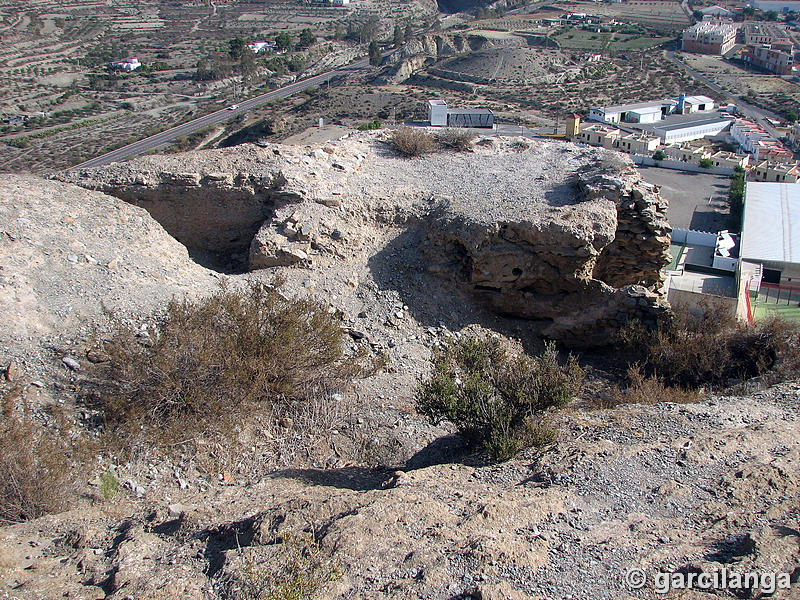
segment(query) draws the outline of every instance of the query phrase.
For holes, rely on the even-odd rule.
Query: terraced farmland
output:
[[[247,96],[344,63],[365,52],[365,46],[338,39],[351,21],[361,23],[378,13],[395,15],[378,23],[380,36],[389,37],[395,21],[427,19],[434,6],[415,0],[386,0],[368,8],[313,6],[297,0],[272,0],[268,2],[186,2],[118,0],[112,3],[92,0],[34,1],[0,0],[0,116],[0,170],[47,172],[164,129],[192,115],[210,111]],[[195,77],[203,60],[213,68],[228,55],[228,41],[238,36],[251,40],[270,39],[285,31],[298,40],[300,31],[309,28],[318,40],[309,48],[292,49],[276,66],[260,56],[246,71],[217,70],[221,74],[203,81]],[[128,74],[109,73],[108,62],[130,56],[138,58],[145,67]]]

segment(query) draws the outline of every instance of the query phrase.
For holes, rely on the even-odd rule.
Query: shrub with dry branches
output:
[[[419,156],[432,152],[436,149],[437,145],[434,137],[422,129],[403,126],[396,129],[392,132],[391,143],[395,150],[401,154],[408,157]]]
[[[275,288],[253,283],[245,292],[224,290],[200,301],[171,301],[144,344],[132,327],[119,325],[113,335],[101,343],[110,360],[101,365],[89,391],[88,399],[98,407],[109,431],[126,439],[144,436],[151,445],[176,443],[199,434],[225,433],[249,414],[302,402],[339,386],[359,373],[360,363],[343,357],[343,332],[322,303],[309,299],[287,299]]]
[[[666,386],[683,388],[707,385],[725,385],[729,379],[747,379],[767,374],[774,380],[790,377],[800,369],[800,328],[796,325],[777,319],[762,320],[752,327],[739,322],[725,309],[709,305],[693,309],[677,304],[673,309],[673,318],[660,324],[656,330],[649,331],[632,321],[620,334],[621,350],[628,356],[631,363],[638,363],[645,375],[660,378]]]
[[[475,133],[468,130],[451,128],[447,128],[436,134],[436,140],[440,147],[457,151],[469,151],[472,147],[472,143],[476,137]]]
[[[552,440],[553,434],[543,424],[544,413],[548,408],[564,406],[581,389],[584,373],[573,356],[563,365],[553,344],[548,344],[542,354],[536,357],[512,354],[494,339],[464,338],[435,353],[432,376],[420,384],[417,390],[417,409],[435,424],[445,420],[452,422],[468,442],[486,451],[494,459],[507,460],[524,447],[542,445]]]
[[[14,394],[12,389],[3,397],[3,413],[0,417],[0,437],[2,444],[0,455],[0,525],[18,523],[63,509],[69,497],[73,482],[70,472],[70,466],[67,456],[67,449],[57,432],[47,430],[28,414],[16,415],[11,404]]]

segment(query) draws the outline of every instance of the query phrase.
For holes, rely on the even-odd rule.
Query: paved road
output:
[[[367,58],[363,58],[337,69],[298,81],[289,85],[240,102],[235,110],[222,109],[184,123],[143,139],[81,163],[69,168],[74,169],[96,167],[138,156],[152,150],[161,148],[172,143],[180,136],[189,135],[206,127],[227,121],[239,114],[244,113],[259,107],[275,99],[285,98],[304,90],[311,86],[317,86],[339,75],[366,68],[369,63]],[[390,50],[385,56],[394,52]]]
[[[775,129],[767,119],[770,118],[777,120],[781,120],[780,116],[770,111],[751,105],[738,96],[721,87],[708,77],[690,67],[685,63],[677,58],[674,51],[670,50],[665,52],[668,59],[696,79],[724,97],[729,97],[733,99],[738,109],[743,115],[757,121],[769,133],[778,140],[781,136]]]

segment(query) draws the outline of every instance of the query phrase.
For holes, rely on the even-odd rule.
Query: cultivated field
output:
[[[614,18],[620,21],[640,23],[658,29],[674,31],[678,31],[688,27],[691,23],[689,18],[683,11],[679,2],[653,0],[651,1],[628,1],[616,3],[570,2],[568,10],[576,13],[599,14]]]
[[[615,32],[597,32],[574,28],[566,28],[550,38],[557,41],[560,47],[593,50],[617,51],[646,49],[658,46],[674,39],[670,37],[642,34],[631,34]]]

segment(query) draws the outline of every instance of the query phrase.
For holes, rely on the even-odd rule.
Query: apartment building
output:
[[[682,35],[682,49],[687,52],[692,52],[716,55],[724,54],[733,48],[736,42],[736,35],[737,29],[733,24],[714,20],[703,20],[685,30]]]
[[[780,75],[790,75],[793,71],[793,52],[782,50],[772,45],[766,44],[762,45],[746,47],[742,54],[742,60],[747,63],[755,67]]]

